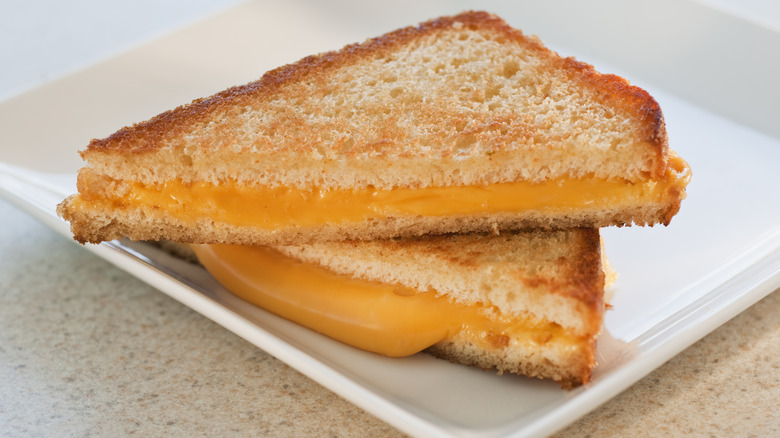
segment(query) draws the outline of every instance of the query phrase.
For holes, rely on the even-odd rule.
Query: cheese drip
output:
[[[82,202],[97,204],[105,203],[114,208],[140,207],[170,214],[182,221],[193,224],[204,218],[235,226],[251,226],[270,229],[288,226],[314,226],[337,223],[355,223],[374,218],[484,214],[533,210],[549,213],[599,209],[662,202],[670,196],[677,197],[685,187],[690,177],[690,171],[683,159],[673,156],[664,179],[632,183],[591,178],[577,179],[562,178],[543,183],[513,182],[474,186],[378,189],[300,189],[292,187],[251,187],[228,181],[218,185],[206,182],[185,183],[179,180],[171,180],[158,187],[134,182],[126,193],[114,199],[103,198],[102,193],[82,192]]]
[[[454,303],[432,291],[420,292],[409,288],[358,279],[336,274],[321,267],[295,260],[269,248],[257,246],[219,245],[191,245],[200,261],[220,283],[237,296],[259,307],[357,348],[393,357],[412,355],[440,342],[457,336],[471,340],[484,348],[506,348],[519,343],[538,345],[553,342],[569,347],[575,348],[587,340],[569,335],[560,325],[528,317],[503,315],[495,307],[478,304],[470,305]]]

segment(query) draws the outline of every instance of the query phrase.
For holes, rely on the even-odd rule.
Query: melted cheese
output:
[[[84,201],[93,203],[110,202],[113,208],[135,206],[163,211],[191,224],[205,217],[215,221],[237,226],[253,226],[270,229],[286,226],[315,226],[327,223],[341,223],[360,222],[373,218],[485,214],[534,210],[551,213],[585,209],[591,210],[664,201],[669,196],[678,197],[691,176],[687,164],[683,160],[673,156],[664,179],[633,183],[595,179],[559,179],[543,183],[512,182],[478,186],[458,186],[444,187],[347,190],[304,190],[291,187],[249,187],[229,182],[218,185],[205,182],[185,183],[176,179],[158,187],[135,183],[124,196],[109,202],[96,194],[86,193],[82,195]]]
[[[533,346],[554,342],[565,348],[574,348],[588,341],[570,335],[558,325],[537,320],[503,315],[492,306],[456,304],[432,291],[420,292],[408,288],[357,279],[335,274],[325,269],[297,261],[266,247],[219,245],[192,245],[201,262],[214,277],[235,295],[257,306],[350,345],[369,351],[394,357],[411,355],[437,343],[457,336],[475,343],[486,349],[504,348],[523,343]]]

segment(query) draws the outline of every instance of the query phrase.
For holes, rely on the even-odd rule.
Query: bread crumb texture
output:
[[[154,185],[173,178],[216,183],[231,179],[247,185],[340,188],[376,187],[380,188],[486,184],[518,180],[541,182],[552,178],[593,176],[609,179],[639,180],[663,175],[668,147],[663,117],[656,101],[645,91],[616,76],[599,74],[589,65],[560,56],[493,15],[483,12],[466,12],[456,16],[439,18],[335,51],[312,56],[268,72],[260,80],[201,99],[120,131],[104,139],[93,140],[82,154],[94,172],[116,179],[131,179]]]

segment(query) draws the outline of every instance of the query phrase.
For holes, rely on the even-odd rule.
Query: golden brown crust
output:
[[[565,275],[573,286],[567,290],[567,294],[594,310],[604,308],[603,296],[603,286],[605,282],[604,272],[602,267],[601,242],[600,234],[597,228],[582,229],[578,236],[578,249],[572,261],[568,266],[568,271]]]
[[[602,74],[596,71],[592,65],[579,61],[571,57],[561,59],[564,68],[576,73],[571,76],[572,81],[581,81],[583,86],[595,90],[598,98],[613,105],[622,107],[631,111],[638,121],[637,126],[642,132],[641,137],[658,148],[659,156],[664,158],[657,163],[654,176],[659,177],[666,170],[667,162],[666,158],[669,153],[668,139],[664,117],[659,104],[647,91],[639,87],[631,85],[627,79],[613,74]]]
[[[455,339],[437,344],[425,350],[436,357],[456,363],[488,370],[495,370],[501,373],[512,373],[534,378],[553,380],[561,385],[563,389],[572,389],[590,381],[592,372],[596,365],[596,340],[584,340],[574,346],[563,349],[553,345],[541,345],[533,349],[516,348],[511,351],[504,349],[487,350],[470,343]]]

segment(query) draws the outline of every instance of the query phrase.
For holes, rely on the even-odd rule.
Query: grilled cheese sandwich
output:
[[[229,290],[246,301],[353,346],[392,357],[407,356],[424,350],[459,363],[559,381],[565,388],[587,382],[595,363],[595,348],[603,316],[605,279],[598,229],[575,229],[555,232],[530,231],[493,236],[477,235],[453,235],[370,242],[335,242],[275,247],[232,245],[191,245],[200,262]]]
[[[92,142],[82,154],[87,165],[79,173],[78,193],[61,204],[58,212],[70,222],[76,239],[86,243],[125,237],[148,240],[163,239],[201,243],[277,244],[329,240],[386,238],[450,232],[480,232],[535,227],[548,228],[667,224],[678,211],[691,172],[684,161],[670,152],[661,110],[650,95],[617,76],[600,74],[587,64],[561,57],[491,14],[468,12],[406,28],[333,52],[312,56],[267,73],[260,80],[204,98]]]

